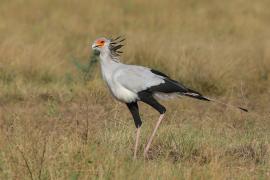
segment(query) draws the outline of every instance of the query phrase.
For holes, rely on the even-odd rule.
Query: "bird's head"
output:
[[[125,39],[120,36],[116,38],[112,38],[108,39],[103,37],[96,40],[94,42],[92,45],[92,49],[96,51],[97,51],[102,54],[103,53],[110,53],[111,56],[115,57],[119,56],[120,52],[121,54],[122,52],[118,50],[125,45],[120,44],[125,40]]]
[[[107,50],[110,43],[111,42],[107,39],[102,37],[103,38],[98,38],[97,41],[96,39],[92,45],[92,49],[100,52],[105,50],[106,48]]]

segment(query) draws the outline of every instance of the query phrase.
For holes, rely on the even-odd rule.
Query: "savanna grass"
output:
[[[0,179],[221,179],[270,179],[270,148],[269,144],[270,134],[269,98],[270,52],[269,30],[270,4],[268,0],[254,1],[231,0],[222,2],[209,0],[193,1],[128,1],[124,0],[110,1],[76,1],[70,0],[66,1],[2,0],[0,4],[0,163]],[[149,159],[144,160],[142,156],[144,146],[157,118],[158,114],[146,105],[140,104],[143,119],[142,134],[138,158],[135,162],[132,158],[135,130],[133,120],[125,106],[113,100],[101,79],[98,66],[89,70],[90,45],[92,41],[101,36],[109,36],[125,35],[126,39],[122,61],[126,63],[150,66],[161,71],[208,96],[233,104],[246,107],[251,111],[246,113],[214,104],[196,101],[185,98],[163,102],[168,110],[164,121],[160,128],[149,152]]]

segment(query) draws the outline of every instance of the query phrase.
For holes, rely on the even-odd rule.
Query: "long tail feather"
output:
[[[248,109],[241,107],[226,103],[219,101],[215,99],[210,98],[206,98],[213,102],[224,105],[228,107],[238,108],[239,109],[245,112],[248,112]]]
[[[245,111],[243,112],[248,112],[248,109],[241,107],[232,105],[232,104],[225,103],[208,97],[206,97],[197,92],[190,89],[189,88],[189,92],[184,93],[182,93],[186,96],[194,98],[201,100],[207,101],[211,101],[216,103],[221,104],[228,107],[237,108],[240,110]]]
[[[204,96],[198,92],[193,90],[186,87],[180,83],[174,80],[173,80],[166,75],[156,70],[153,70],[152,68],[151,72],[159,76],[160,76],[164,77],[165,83],[160,85],[159,85],[157,89],[153,89],[153,86],[152,89],[153,91],[157,90],[157,92],[161,92],[168,93],[168,91],[178,93],[178,95],[182,95],[197,99],[205,101],[210,101],[227,106],[228,107],[238,108],[238,109],[243,111],[248,112],[248,109],[241,107],[236,106],[226,103]],[[161,86],[163,87],[160,87]]]

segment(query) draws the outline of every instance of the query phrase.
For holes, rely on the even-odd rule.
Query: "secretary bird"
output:
[[[139,108],[137,102],[141,101],[149,105],[159,112],[160,115],[152,134],[149,139],[144,151],[144,157],[146,157],[155,134],[163,118],[166,111],[166,108],[157,101],[156,98],[168,97],[178,95],[186,96],[200,100],[217,102],[227,106],[233,106],[204,96],[198,92],[188,88],[180,83],[172,79],[165,74],[156,70],[141,66],[133,65],[129,65],[121,63],[119,57],[122,52],[118,50],[124,45],[120,44],[126,39],[122,39],[120,36],[114,39],[100,38],[95,41],[92,46],[92,49],[98,51],[100,59],[102,76],[114,98],[121,102],[125,103],[133,117],[136,128],[136,138],[134,150],[134,159],[136,159],[137,152],[142,121],[139,114]],[[247,112],[247,109],[236,107],[240,109]]]

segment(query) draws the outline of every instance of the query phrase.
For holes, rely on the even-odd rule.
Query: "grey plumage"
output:
[[[140,66],[130,65],[122,65],[121,68],[120,68],[115,71],[114,79],[124,87],[131,91],[135,93],[137,93],[143,90],[145,90],[151,87],[152,86],[160,85],[160,84],[164,83],[164,77],[155,74],[151,72],[151,69]]]

